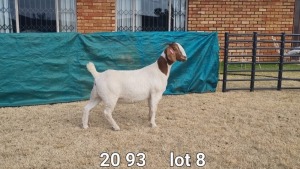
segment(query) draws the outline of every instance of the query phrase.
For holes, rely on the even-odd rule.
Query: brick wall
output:
[[[254,32],[263,33],[282,33],[280,32],[292,33],[293,25],[294,4],[296,0],[189,0],[188,9],[188,31],[217,31],[219,34],[220,47],[224,47],[224,32],[237,33],[250,33]],[[110,32],[115,30],[115,0],[77,0],[77,4],[78,32],[84,33],[88,33],[106,31]],[[221,58],[223,55],[221,52]]]
[[[242,0],[244,1],[236,0],[189,0],[189,5],[188,26],[189,30],[218,31],[221,33],[228,32],[243,33],[256,31],[265,33],[282,32],[292,32],[293,22],[294,6],[295,0]]]
[[[188,31],[218,31],[221,36],[224,32],[243,33],[251,32],[255,31],[265,33],[279,33],[283,32],[292,33],[293,23],[294,6],[295,0],[216,0],[189,0],[188,13]],[[99,31],[115,31],[115,0],[77,0],[77,10],[78,32],[85,33]]]
[[[220,47],[224,47],[224,32],[237,33],[250,33],[254,32],[263,33],[282,33],[280,32],[292,33],[293,26],[293,22],[294,6],[295,0],[223,0],[189,0],[188,31],[218,31],[219,37]],[[269,46],[273,46],[272,42]],[[221,50],[221,52],[221,58],[223,55]],[[270,36],[268,40],[271,40]]]
[[[115,30],[115,0],[77,0],[77,26],[78,32],[82,33],[103,32],[107,31],[110,32]]]

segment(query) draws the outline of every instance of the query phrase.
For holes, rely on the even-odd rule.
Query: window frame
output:
[[[293,34],[300,34],[300,0],[295,0],[294,13],[293,28]],[[296,41],[300,41],[300,36],[295,36],[292,38]],[[295,46],[299,46],[300,44],[300,43],[293,43],[294,48]]]
[[[20,26],[19,9],[19,0],[14,0],[15,7],[14,5],[15,10],[16,26],[16,33],[23,33],[21,32],[20,31]],[[59,0],[55,0],[55,13],[56,17],[55,15],[56,21],[56,31],[57,33],[61,32],[60,27],[59,8]],[[77,0],[74,0],[74,6],[75,4],[74,13],[76,19],[77,17]],[[74,21],[76,21],[74,26],[74,28],[75,26],[74,31],[70,31],[73,32],[77,32],[77,19]],[[44,32],[42,33],[46,33],[48,32]]]
[[[118,0],[115,0],[115,32],[118,32],[118,9],[119,7]],[[188,23],[188,8],[189,0],[186,0],[186,4],[185,9],[186,9],[185,16],[184,27],[184,31],[188,31],[188,27],[187,29]],[[136,32],[135,19],[135,14],[136,13],[132,12],[132,28],[131,32]],[[172,15],[169,15],[168,18],[168,32],[175,31],[177,30],[171,30]],[[172,0],[168,0],[169,5],[168,6],[168,10],[171,11],[172,5]],[[132,10],[133,9],[137,8],[135,7],[135,3],[132,3],[131,8],[132,6]],[[137,0],[133,0],[131,1],[135,1]]]
[[[299,34],[300,34],[300,0],[295,0],[294,19],[293,28],[293,32]]]

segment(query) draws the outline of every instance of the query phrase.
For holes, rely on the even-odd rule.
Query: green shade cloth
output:
[[[86,70],[86,64],[90,61],[94,62],[99,72],[104,71],[108,69],[129,70],[141,68],[156,61],[168,43],[175,42],[179,43],[184,47],[189,61],[183,62],[177,62],[173,64],[170,75],[167,88],[164,94],[177,94],[194,93],[215,92],[218,80],[219,54],[218,36],[216,32],[210,33],[200,32],[104,32],[102,33],[83,34],[77,33],[33,33],[11,34],[0,34],[0,106],[17,106],[43,104],[77,101],[88,99],[93,85],[93,80],[92,75]]]

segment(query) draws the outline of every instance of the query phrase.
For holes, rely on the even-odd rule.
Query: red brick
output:
[[[225,32],[248,33],[255,31],[263,33],[276,33],[281,32],[292,33],[293,24],[294,4],[295,0],[278,0],[274,1],[266,0],[245,0],[241,1],[237,0],[189,0],[188,9],[188,31],[219,31],[219,35],[220,45],[223,46],[224,34]],[[77,0],[77,19],[78,31],[82,33],[98,32],[103,31],[115,31],[115,5],[116,7],[115,0]]]

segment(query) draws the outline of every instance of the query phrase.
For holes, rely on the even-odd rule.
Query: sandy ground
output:
[[[185,157],[192,168],[197,168],[197,154],[204,153],[205,168],[213,169],[252,168],[296,168],[300,166],[300,90],[290,90],[274,91],[232,91],[225,93],[220,92],[201,94],[192,94],[173,96],[164,96],[159,105],[157,119],[158,128],[152,129],[148,120],[148,108],[146,102],[131,104],[118,104],[113,115],[122,131],[112,131],[102,114],[103,108],[102,104],[98,105],[92,112],[90,116],[92,127],[86,130],[81,128],[81,120],[82,110],[87,101],[70,103],[12,108],[0,108],[0,168],[100,168],[101,163],[110,164],[110,159],[106,162],[99,155],[106,153],[110,154],[115,153],[112,163],[116,162],[115,157],[120,156],[119,168],[127,168],[126,154],[134,153],[136,161],[134,166],[129,168],[137,168],[137,164],[142,164],[144,159],[146,163],[144,168],[170,168],[171,162],[171,151],[175,156],[173,162],[181,163],[179,156]],[[145,153],[145,160],[139,153]],[[200,163],[203,156],[198,156]]]

